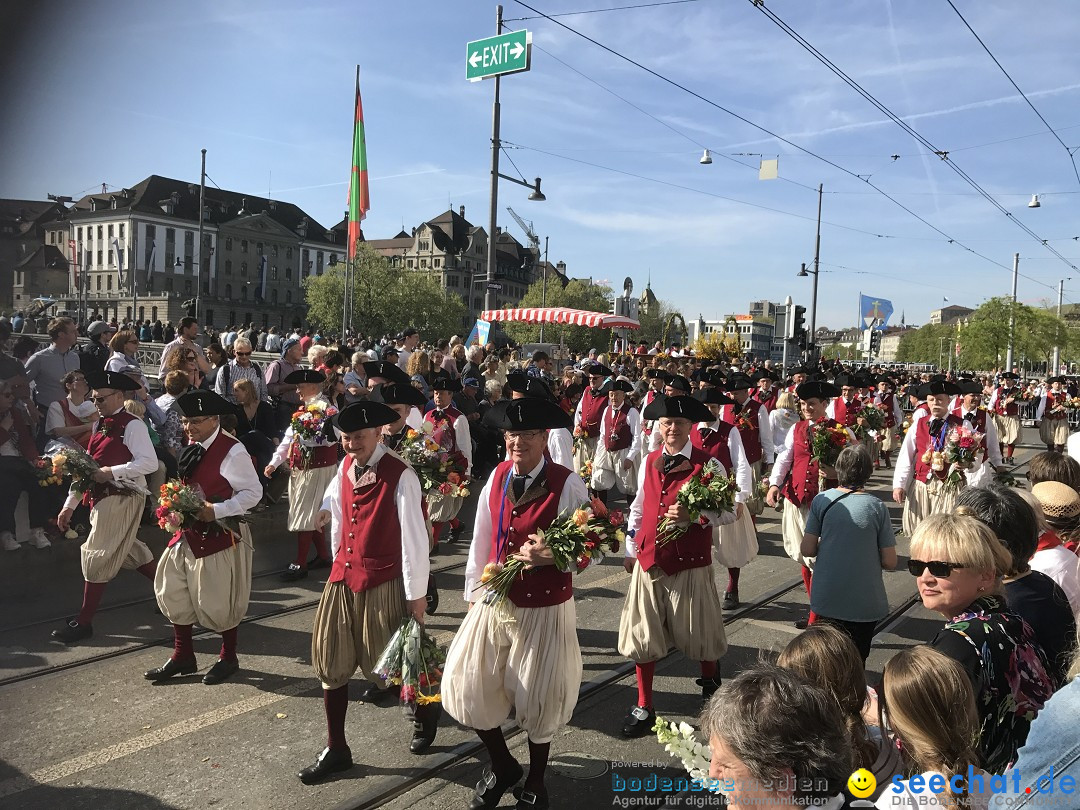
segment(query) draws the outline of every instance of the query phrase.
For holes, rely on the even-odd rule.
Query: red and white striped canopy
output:
[[[641,323],[631,318],[598,312],[556,307],[528,308],[493,310],[484,311],[481,315],[481,319],[487,321],[512,321],[530,323],[559,323],[597,328],[616,328],[639,329]]]

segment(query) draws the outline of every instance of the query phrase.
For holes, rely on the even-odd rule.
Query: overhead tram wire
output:
[[[1067,146],[1058,134],[1019,86],[982,39],[951,0],[946,1],[1002,73],[1008,80],[1047,129],[1065,150],[1068,156],[1078,183],[1080,185],[1080,171],[1077,167],[1075,157],[1075,149]]]
[[[835,75],[922,145],[934,153],[955,173],[1018,227],[1056,256],[1068,267],[1073,270],[1080,270],[1030,228],[1003,206],[968,174],[951,160],[947,150],[941,150],[918,132],[870,93],[771,10],[753,0],[748,0],[751,4],[785,33],[830,70]]]
[[[633,5],[581,10],[572,12],[564,12],[552,15],[552,17],[577,16],[589,14],[603,13],[626,10],[631,10],[663,6],[678,5],[696,2],[700,2],[702,0],[658,0],[655,2]],[[539,18],[537,17],[507,18],[504,22],[524,21]]]
[[[956,239],[905,205],[865,177],[858,174],[794,142],[739,114],[612,48],[535,8],[522,0],[513,0],[518,4],[618,58],[632,65],[665,83],[670,85],[789,146],[835,169],[868,185],[899,208],[943,237],[946,241],[998,267],[1011,273],[1012,268],[977,251]]]

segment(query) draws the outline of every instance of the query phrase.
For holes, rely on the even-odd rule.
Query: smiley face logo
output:
[[[872,795],[876,788],[876,779],[870,771],[864,768],[863,767],[851,774],[847,783],[849,791],[852,795],[858,798],[866,798]]]

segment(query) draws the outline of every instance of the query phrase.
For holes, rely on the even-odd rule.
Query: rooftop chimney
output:
[[[459,209],[459,214],[463,219],[465,216],[465,206],[460,204]]]

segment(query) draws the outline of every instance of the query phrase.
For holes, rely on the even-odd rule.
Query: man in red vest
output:
[[[638,484],[637,471],[639,449],[633,438],[640,431],[640,414],[630,403],[627,396],[632,390],[632,385],[624,378],[618,378],[608,386],[609,406],[604,409],[601,424],[601,431],[593,463],[593,471],[590,485],[600,499],[606,503],[608,491],[615,488],[624,495],[631,497],[636,493]]]
[[[756,383],[756,388],[753,394],[753,399],[761,404],[770,413],[775,409],[778,392],[778,378],[774,371],[767,369],[761,369],[750,375],[751,381]]]
[[[989,405],[990,410],[994,412],[999,440],[999,451],[1004,455],[1004,459],[1010,466],[1015,464],[1014,457],[1015,446],[1019,443],[1022,431],[1019,409],[1023,390],[1017,385],[1018,375],[1008,370],[1000,375],[1001,384],[994,389]]]
[[[1063,376],[1049,377],[1046,382],[1050,387],[1039,400],[1036,410],[1035,418],[1041,440],[1045,443],[1047,451],[1064,452],[1070,429],[1066,404],[1070,397],[1064,387],[1066,380]]]
[[[608,403],[607,393],[604,389],[604,382],[612,374],[611,369],[598,363],[593,363],[584,367],[589,379],[589,387],[584,391],[574,414],[573,429],[575,440],[575,453],[576,469],[580,475],[587,462],[593,461],[600,433],[603,412]]]
[[[893,450],[897,445],[897,433],[902,430],[903,414],[897,397],[894,391],[893,381],[888,376],[883,376],[877,379],[877,392],[874,397],[872,404],[885,414],[885,424],[881,436],[879,461],[883,461],[885,469],[891,468],[890,457]]]
[[[472,437],[468,419],[453,403],[453,394],[462,390],[462,382],[446,375],[439,375],[431,382],[432,396],[435,407],[424,415],[424,420],[432,425],[432,439],[454,454],[459,452],[465,463],[464,478],[470,476],[472,469]],[[433,546],[438,546],[443,526],[448,522],[452,528],[448,541],[453,542],[459,537],[460,522],[457,517],[462,505],[462,499],[455,496],[446,496],[430,492],[427,497],[427,504],[432,525]]]
[[[962,393],[961,400],[952,408],[951,413],[983,435],[980,452],[976,457],[974,465],[965,475],[969,486],[978,486],[991,483],[993,474],[1004,469],[1004,463],[1000,453],[997,428],[989,410],[983,406],[983,385],[977,381],[969,378],[957,381]]]
[[[803,382],[796,391],[804,419],[790,428],[769,480],[770,485],[765,502],[775,508],[782,494],[784,502],[781,524],[784,547],[789,557],[800,564],[805,588],[809,597],[811,589],[811,561],[804,559],[801,553],[801,546],[811,502],[820,490],[836,487],[835,472],[830,469],[823,470],[813,453],[813,437],[816,430],[838,427],[838,421],[827,416],[828,401],[840,395],[840,389],[825,381]],[[809,619],[796,621],[796,626],[803,630],[814,618],[812,613]],[[856,436],[849,430],[849,441],[854,442]]]
[[[623,720],[622,735],[635,738],[651,733],[655,718],[652,688],[655,664],[673,645],[689,658],[700,662],[702,696],[707,700],[721,684],[717,661],[727,650],[721,604],[712,571],[712,526],[734,521],[735,513],[703,513],[697,523],[691,524],[688,510],[677,502],[677,492],[687,480],[700,474],[713,457],[693,445],[689,437],[694,424],[714,419],[706,405],[691,396],[668,396],[651,404],[644,416],[656,420],[664,445],[648,456],[642,483],[631,507],[624,565],[632,577],[620,618],[618,651],[635,662],[639,698]],[[657,547],[656,540],[658,525],[666,518],[686,528],[684,534]]]
[[[569,427],[569,417],[553,402],[537,397],[525,397],[506,404],[493,418],[505,434],[507,459],[498,465],[480,493],[465,580],[465,598],[471,606],[450,647],[444,671],[442,698],[446,711],[460,723],[475,730],[491,757],[469,807],[496,808],[503,794],[520,780],[524,771],[508,749],[500,727],[512,712],[529,737],[530,769],[523,786],[514,792],[519,807],[546,810],[550,804],[544,780],[551,739],[573,714],[581,681],[582,661],[578,644],[572,574],[558,570],[538,531],[547,528],[556,517],[584,505],[589,497],[581,477],[544,457],[548,430]],[[512,586],[506,601],[498,602],[480,587],[485,567],[503,565],[511,556],[532,566]]]
[[[245,446],[220,429],[220,415],[236,413],[236,407],[214,392],[201,390],[184,394],[175,401],[183,416],[181,420],[190,443],[181,449],[178,462],[179,478],[186,484],[201,487],[205,503],[193,525],[175,532],[158,564],[155,587],[159,607],[174,627],[174,653],[165,664],[145,673],[144,677],[155,682],[197,671],[192,639],[192,627],[196,623],[223,636],[219,659],[202,680],[209,686],[224,681],[239,669],[236,651],[238,625],[247,610],[251,586],[252,540],[246,523],[241,525],[239,535],[214,522],[219,519],[244,515],[259,503],[262,493],[261,484]]]
[[[373,669],[391,636],[408,615],[423,623],[429,570],[427,530],[421,508],[421,486],[414,471],[380,442],[381,428],[398,420],[399,414],[383,403],[359,402],[347,406],[334,419],[346,454],[327,490],[318,519],[320,529],[330,523],[333,565],[316,613],[312,637],[312,664],[322,683],[329,742],[313,764],[299,772],[300,781],[311,785],[354,764],[344,732],[349,681],[358,668],[371,680]],[[441,708],[438,703],[417,707],[410,750],[417,754],[427,749],[434,739]],[[380,688],[372,682],[368,690]]]
[[[145,501],[145,476],[158,470],[158,461],[145,423],[124,410],[124,392],[139,390],[140,385],[125,374],[117,372],[91,372],[86,375],[99,415],[86,450],[101,467],[94,475],[94,485],[82,495],[82,502],[91,508],[90,533],[81,548],[82,569],[85,582],[82,606],[78,617],[52,633],[52,638],[65,643],[71,643],[93,636],[92,622],[106,585],[122,568],[133,568],[153,582],[155,575],[155,564],[151,551],[137,536]],[[68,530],[74,509],[80,500],[78,493],[71,491],[56,519],[61,532]],[[116,483],[130,486],[119,488]]]
[[[750,389],[754,384],[742,373],[732,375],[722,388],[734,400],[734,404],[724,406],[721,412],[721,418],[738,429],[742,440],[745,454],[753,474],[753,486],[747,506],[753,516],[763,512],[763,503],[755,492],[767,466],[773,465],[775,450],[770,417],[765,407],[750,397]]]
[[[952,511],[959,490],[966,484],[962,481],[958,488],[945,483],[951,471],[947,462],[935,463],[933,454],[944,450],[949,432],[963,421],[949,412],[950,398],[960,393],[960,388],[954,383],[943,380],[924,384],[919,390],[929,409],[927,415],[915,421],[907,433],[899,450],[893,478],[893,501],[904,505],[903,520],[903,532],[910,537],[920,523],[927,515]]]

